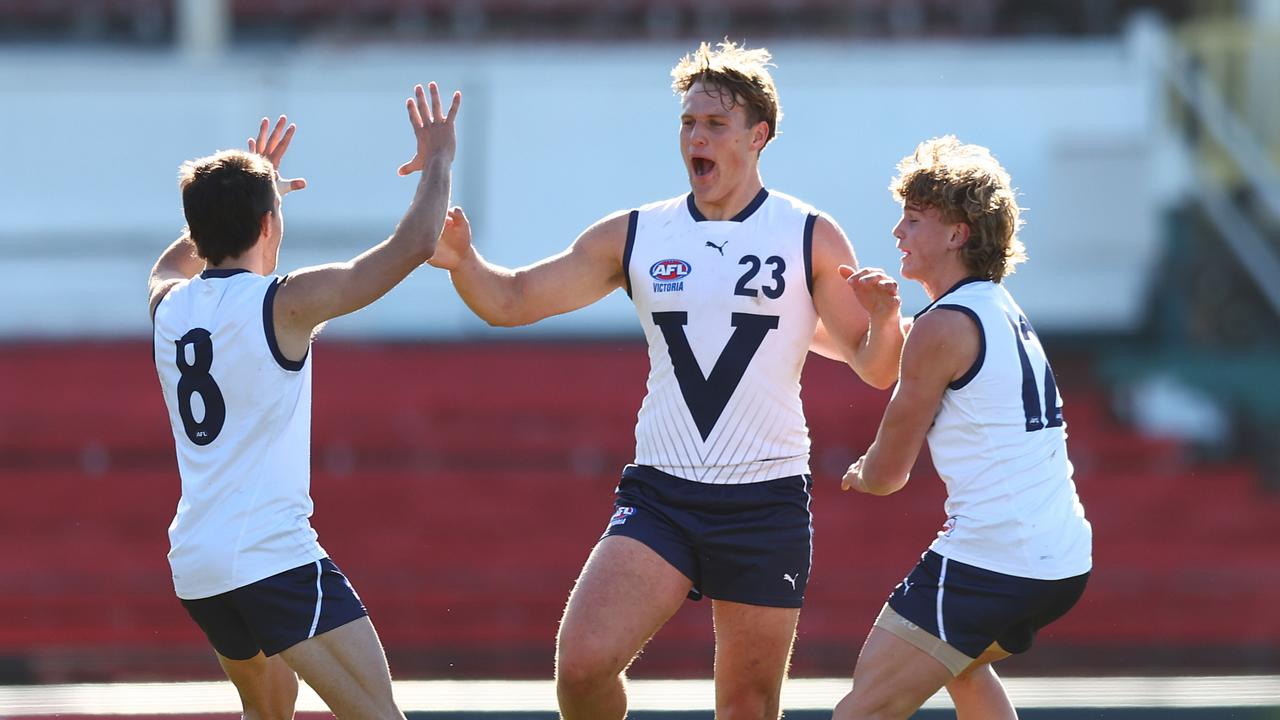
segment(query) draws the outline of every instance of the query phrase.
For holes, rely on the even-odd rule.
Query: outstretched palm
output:
[[[451,162],[456,150],[455,119],[461,102],[461,92],[455,91],[448,114],[444,114],[438,86],[433,82],[428,84],[431,100],[429,108],[422,85],[415,86],[415,97],[406,101],[409,119],[417,141],[416,153],[410,161],[400,166],[398,173],[403,176],[423,169],[429,157],[438,155]]]
[[[267,159],[276,171],[277,188],[281,195],[307,187],[305,179],[284,179],[280,177],[279,170],[282,160],[296,130],[296,125],[288,124],[286,129],[287,117],[281,114],[269,135],[270,122],[266,117],[262,118],[257,138],[248,138],[248,148],[250,152],[256,153]]]

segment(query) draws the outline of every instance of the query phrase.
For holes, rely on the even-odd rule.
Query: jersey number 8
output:
[[[213,442],[219,434],[225,422],[226,410],[224,398],[210,371],[213,357],[213,346],[210,332],[202,328],[196,328],[187,332],[176,344],[176,364],[180,374],[177,390],[178,409],[186,435],[195,445],[204,446]],[[192,396],[199,393],[204,409],[202,419],[197,421],[193,415]],[[193,359],[188,363],[188,347]]]

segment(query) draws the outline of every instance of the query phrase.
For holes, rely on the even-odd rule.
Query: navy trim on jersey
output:
[[[200,273],[200,279],[225,278],[240,274],[249,272],[249,270],[242,268],[209,268]]]
[[[632,210],[629,214],[627,232],[622,261],[624,280],[624,288],[628,296],[632,297],[632,286],[629,272],[630,262],[634,246],[637,231],[639,210]]]
[[[753,213],[761,207],[769,195],[767,189],[762,188],[748,204],[745,208],[727,221],[731,222],[742,222],[749,218]],[[703,222],[708,220],[705,216],[697,207],[692,193],[688,193],[686,202],[689,213],[696,222]]]
[[[918,319],[935,306],[945,297],[966,285],[978,282],[994,282],[987,279],[971,276],[958,282],[923,309],[914,315],[914,319]]]
[[[985,331],[977,313],[969,307],[955,304],[934,305],[934,309],[943,309],[957,311],[965,314],[976,324],[979,334],[980,345],[978,353],[972,366],[959,378],[949,383],[948,388],[954,390],[961,389],[974,379],[982,367],[985,357],[986,346]]]
[[[733,222],[743,222],[758,210],[769,196],[767,189],[762,188],[747,206],[730,220]]]
[[[814,288],[813,267],[812,257],[813,235],[818,213],[811,213],[806,218],[803,233],[803,256],[805,275],[808,288],[812,297]]]
[[[267,343],[275,360],[283,369],[296,372],[302,370],[309,353],[309,348],[301,361],[287,359],[279,348],[274,325],[274,317],[273,310],[275,295],[285,278],[275,278],[266,291],[263,303],[263,327]]]

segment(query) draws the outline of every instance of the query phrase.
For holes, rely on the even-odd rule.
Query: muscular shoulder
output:
[[[812,251],[816,267],[829,266],[834,267],[840,264],[853,264],[855,259],[850,241],[838,223],[829,215],[823,212],[814,210],[816,217],[813,225],[812,238]]]
[[[946,374],[948,381],[961,377],[973,364],[980,348],[979,329],[975,321],[963,312],[944,308],[934,308],[914,321],[904,344],[902,362],[904,375],[910,368],[920,371],[926,369]]]
[[[577,249],[593,255],[615,255],[620,259],[624,249],[631,219],[631,210],[619,210],[598,220],[583,231],[576,240],[574,244]]]

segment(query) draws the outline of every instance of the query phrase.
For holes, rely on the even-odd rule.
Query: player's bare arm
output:
[[[852,247],[844,233],[834,221],[824,215],[815,222],[813,244],[814,302],[821,324],[812,349],[828,357],[844,361],[867,383],[885,390],[896,382],[903,337],[896,283],[881,271],[858,270]],[[849,297],[852,286],[855,298]]]
[[[964,375],[976,360],[980,345],[979,331],[973,321],[960,312],[936,308],[917,320],[903,347],[900,380],[886,410],[875,440],[865,455],[851,466],[842,479],[842,488],[878,495],[890,494],[904,487],[949,383]]]
[[[487,262],[473,246],[469,222],[461,208],[452,208],[430,264],[449,271],[455,290],[473,312],[490,325],[509,327],[529,324],[547,317],[572,311],[596,302],[624,284],[622,259],[626,241],[628,213],[624,211],[607,216],[587,229],[563,252],[523,267],[511,269]]]
[[[314,328],[328,320],[360,309],[381,297],[433,255],[448,206],[451,186],[451,167],[456,151],[455,120],[461,103],[461,94],[455,91],[448,113],[444,112],[438,87],[429,83],[430,105],[422,86],[415,86],[414,97],[406,101],[407,115],[417,144],[414,159],[400,168],[401,175],[421,169],[421,175],[412,202],[392,234],[387,239],[349,261],[305,268],[290,274],[278,292],[274,310],[276,328],[282,351],[287,357],[296,358],[304,355]]]
[[[185,228],[180,237],[164,250],[150,272],[148,283],[149,313],[154,316],[155,308],[168,292],[180,282],[191,278],[203,269],[204,261],[197,255],[195,246]]]

